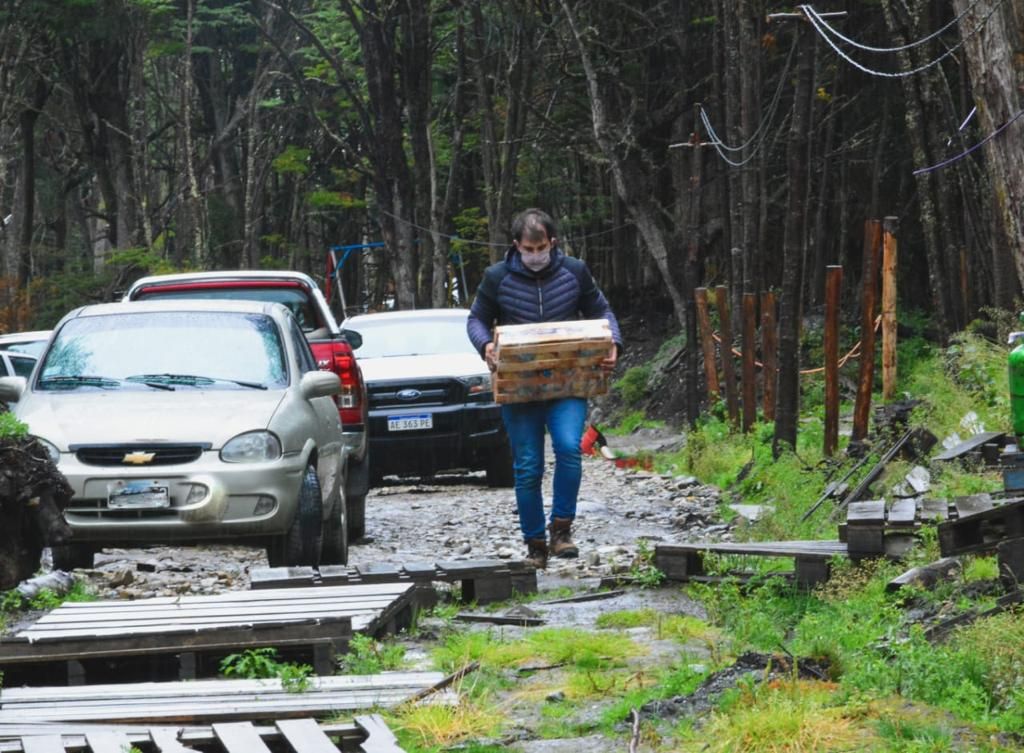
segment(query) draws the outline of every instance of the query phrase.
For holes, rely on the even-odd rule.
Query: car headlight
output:
[[[491,377],[489,373],[478,375],[459,377],[459,381],[465,385],[467,390],[467,394],[470,399],[484,399],[490,396],[492,390]]]
[[[239,463],[250,463],[274,461],[283,456],[280,442],[276,435],[266,431],[256,431],[241,434],[228,441],[220,451],[220,457],[224,462]]]
[[[35,439],[38,443],[41,446],[45,449],[51,461],[55,464],[59,462],[61,453],[54,444],[40,437],[36,436]]]

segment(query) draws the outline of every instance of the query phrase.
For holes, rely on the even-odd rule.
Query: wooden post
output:
[[[776,305],[775,294],[769,290],[762,294],[762,348],[763,370],[762,378],[763,382],[763,414],[766,421],[773,421],[775,416],[775,399],[777,384],[777,344]]]
[[[742,398],[743,402],[742,427],[744,432],[750,431],[757,419],[756,378],[755,362],[756,350],[756,297],[754,293],[744,293],[742,299],[743,330],[742,341]]]
[[[719,400],[720,392],[716,363],[715,348],[710,321],[708,306],[707,289],[699,286],[695,291],[695,298],[699,330],[703,353],[705,374],[707,390],[709,400]]]
[[[735,425],[739,423],[739,407],[732,349],[733,341],[729,296],[727,286],[716,286],[716,303],[719,315],[720,325],[722,367],[728,415],[730,422]]]
[[[882,227],[879,219],[865,220],[863,250],[862,281],[862,306],[859,374],[851,441],[856,442],[863,441],[867,434],[874,377],[875,342],[874,315],[877,292],[879,267],[882,245]]]
[[[825,418],[823,451],[826,456],[834,455],[838,447],[839,402],[838,368],[839,310],[842,276],[842,266],[828,266],[826,270],[824,349],[825,387]]]
[[[881,309],[882,323],[882,359],[883,399],[890,400],[895,396],[897,376],[897,336],[896,303],[897,242],[895,235],[898,225],[898,218],[889,216],[883,219],[882,305]]]

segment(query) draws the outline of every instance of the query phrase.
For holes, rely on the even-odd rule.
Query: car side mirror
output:
[[[332,396],[341,393],[341,382],[337,374],[327,371],[318,370],[304,373],[300,382],[300,390],[303,397],[307,399]]]
[[[354,351],[355,350],[361,347],[363,343],[362,335],[356,331],[355,330],[342,330],[342,333]]]
[[[17,376],[10,376],[8,377],[0,377],[0,401],[9,402],[18,402],[27,388],[27,381],[25,377]]]

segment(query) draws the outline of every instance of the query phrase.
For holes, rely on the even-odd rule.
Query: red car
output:
[[[345,493],[349,540],[357,540],[365,535],[365,501],[370,479],[370,464],[367,434],[367,398],[362,374],[353,352],[362,343],[349,341],[356,334],[343,335],[323,295],[312,278],[303,273],[291,271],[221,271],[158,275],[141,278],[130,287],[123,300],[130,301],[176,298],[232,299],[253,300],[282,303],[292,311],[301,325],[320,368],[338,373],[342,383],[342,393],[336,398],[343,429],[343,444],[347,459]],[[323,563],[330,564],[331,553],[324,551]]]

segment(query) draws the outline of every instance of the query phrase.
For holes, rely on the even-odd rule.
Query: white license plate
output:
[[[418,415],[396,416],[388,416],[388,431],[398,431],[431,429],[433,426],[432,415],[428,414],[422,414]]]
[[[108,485],[108,507],[112,509],[151,509],[168,508],[170,504],[168,487],[156,481],[147,480],[143,481],[117,481]]]

